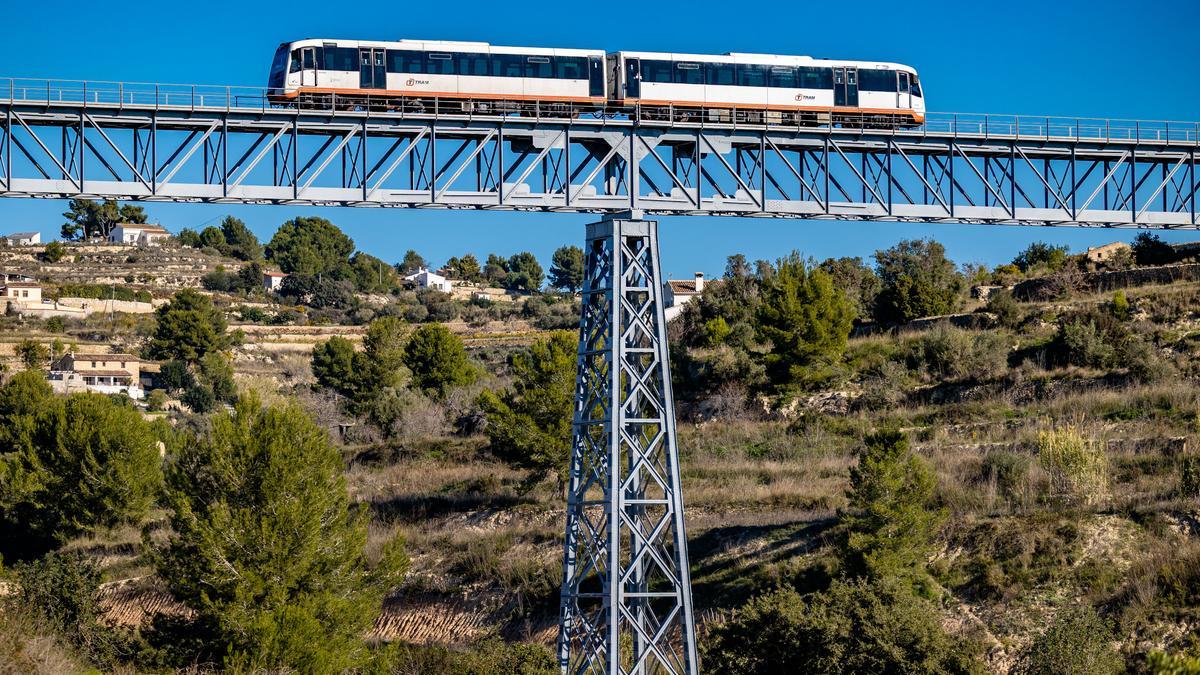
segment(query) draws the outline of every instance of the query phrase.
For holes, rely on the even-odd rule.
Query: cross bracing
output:
[[[532,107],[527,116],[485,116],[391,109],[314,110],[268,106],[264,99],[230,89],[138,89],[133,85],[19,86],[0,80],[0,196],[97,197],[139,200],[521,210],[608,213],[636,210],[655,215],[727,215],[821,219],[1180,228],[1196,228],[1200,124],[931,114],[924,128],[905,130],[739,124],[737,115],[712,123],[643,118],[637,108],[576,117]]]

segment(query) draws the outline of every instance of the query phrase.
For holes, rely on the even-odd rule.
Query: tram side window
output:
[[[524,77],[524,57],[520,55],[508,54],[493,54],[491,57],[492,75],[502,77]]]
[[[706,84],[711,85],[728,86],[732,86],[736,84],[736,79],[735,66],[732,64],[708,63],[706,66]]]
[[[292,51],[291,55],[289,71],[291,73],[295,73],[301,71],[301,50],[297,49]]]
[[[793,89],[797,87],[797,77],[795,68],[787,66],[772,66],[769,72],[769,86],[772,87]]]
[[[456,53],[454,55],[456,62],[456,71],[458,75],[463,76],[467,75],[474,76],[488,76],[490,71],[490,65],[488,55],[483,53]]]
[[[358,50],[354,48],[347,48],[329,46],[318,49],[318,58],[324,70],[343,71],[358,71]]]
[[[580,80],[588,79],[587,72],[587,59],[584,57],[576,57],[554,56],[555,70],[555,77],[559,79]]]
[[[858,87],[860,91],[893,92],[897,92],[897,80],[896,71],[876,69],[859,69],[859,82]]]
[[[919,79],[914,76],[911,87],[911,94],[918,97],[922,97],[922,93]]]
[[[552,78],[554,74],[553,64],[551,58],[546,56],[526,56],[525,77],[530,78]]]
[[[388,72],[398,73],[419,74],[424,73],[424,66],[425,56],[423,52],[407,50],[389,50],[387,53],[387,66]]]
[[[675,64],[674,77],[674,82],[679,84],[704,85],[704,70],[699,63],[680,62]]]
[[[738,85],[745,87],[761,87],[766,86],[766,79],[767,70],[764,66],[748,64],[738,64],[737,69]]]
[[[673,81],[672,68],[672,63],[667,61],[642,59],[641,64],[642,83],[670,83]]]
[[[454,61],[451,55],[447,53],[431,52],[427,54],[427,60],[425,66],[425,74],[436,74],[451,75],[455,74]]]
[[[804,89],[824,89],[829,90],[833,89],[833,82],[832,69],[828,68],[812,67],[798,67],[797,72],[798,87]]]

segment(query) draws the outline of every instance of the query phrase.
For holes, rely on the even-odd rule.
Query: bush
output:
[[[836,580],[827,591],[805,597],[789,588],[758,596],[736,611],[731,620],[712,629],[704,648],[705,671],[722,675],[774,675],[785,673],[859,674],[864,673],[964,673],[981,671],[973,646],[946,634],[937,611],[928,601],[916,596],[902,584],[889,581],[870,582],[863,580]]]
[[[993,483],[998,493],[1003,497],[1010,500],[1018,500],[1024,497],[1028,478],[1032,463],[1032,459],[1027,455],[998,450],[991,450],[985,455],[980,469],[979,480],[985,483]]]
[[[63,318],[59,316],[52,316],[46,320],[44,326],[47,331],[55,333],[65,333],[65,322]]]
[[[146,399],[147,409],[151,411],[156,412],[164,410],[168,402],[168,398],[165,392],[160,389],[156,389],[149,392]]]
[[[1200,499],[1200,456],[1185,456],[1181,461],[1179,491],[1179,497],[1185,499]]]
[[[54,241],[46,244],[42,257],[44,261],[52,264],[60,261],[66,256],[66,245],[58,241]]]
[[[1015,670],[1018,675],[1109,675],[1124,671],[1122,660],[1111,645],[1113,637],[1109,629],[1090,607],[1079,607],[1060,610],[1050,627],[1032,643]]]
[[[1007,334],[994,331],[967,331],[942,323],[910,343],[908,359],[912,368],[923,371],[937,380],[965,380],[985,381],[997,377],[1006,371],[1008,354],[1011,348],[1011,339]]]
[[[1018,303],[1009,289],[998,289],[990,293],[985,307],[986,311],[995,315],[1000,325],[1009,328],[1015,328],[1022,322],[1023,314]]]
[[[1093,505],[1104,499],[1107,489],[1107,462],[1102,447],[1092,439],[1086,438],[1072,427],[1069,426],[1040,433],[1038,439],[1039,461],[1050,477],[1053,496],[1064,501]]]
[[[101,574],[98,565],[79,554],[51,552],[42,559],[17,567],[18,603],[22,611],[35,613],[44,624],[63,637],[90,660],[101,665],[111,666],[117,654],[117,641],[114,632],[101,622],[100,590]]]
[[[1111,309],[1114,316],[1119,320],[1124,321],[1129,319],[1131,308],[1127,296],[1123,290],[1118,290],[1114,292],[1111,304]]]
[[[882,283],[875,310],[876,320],[884,322],[905,323],[921,317],[941,315],[955,311],[960,304],[964,282],[954,263],[945,257],[945,248],[934,240],[906,240],[889,249],[875,252],[876,269]]]

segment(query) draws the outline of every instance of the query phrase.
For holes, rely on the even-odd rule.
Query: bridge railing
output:
[[[754,108],[735,109],[704,114],[690,107],[600,107],[548,101],[495,102],[466,100],[333,95],[298,99],[283,103],[277,93],[262,87],[9,78],[0,78],[0,101],[29,104],[205,110],[249,111],[285,108],[305,110],[362,111],[384,115],[432,115],[456,118],[519,116],[547,119],[579,118],[637,122],[649,125],[710,128],[749,127],[824,129],[855,132],[940,135],[977,138],[1028,139],[1187,144],[1200,146],[1200,122],[1160,121],[969,113],[927,113],[923,126],[900,129],[880,128],[873,116],[840,115],[840,120],[817,117],[799,122]]]

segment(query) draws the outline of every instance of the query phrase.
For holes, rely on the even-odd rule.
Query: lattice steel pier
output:
[[[657,224],[634,214],[611,217],[587,227],[586,246],[587,261],[579,347],[573,447],[570,470],[560,621],[559,655],[562,672],[572,675],[696,675],[697,660],[679,466],[658,249]]]

